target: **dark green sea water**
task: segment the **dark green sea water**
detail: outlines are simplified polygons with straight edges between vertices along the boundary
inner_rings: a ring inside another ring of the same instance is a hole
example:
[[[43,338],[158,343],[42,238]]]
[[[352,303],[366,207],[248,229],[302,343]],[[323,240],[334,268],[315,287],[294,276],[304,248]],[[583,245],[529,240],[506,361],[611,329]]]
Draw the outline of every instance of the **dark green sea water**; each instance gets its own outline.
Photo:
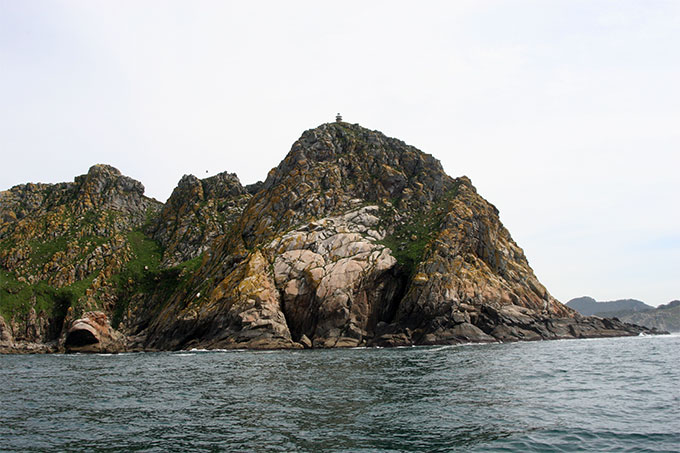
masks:
[[[93,355],[0,356],[0,451],[308,451],[331,452],[426,451],[627,451],[680,452],[680,335],[668,336],[463,346],[282,352],[194,352]]]

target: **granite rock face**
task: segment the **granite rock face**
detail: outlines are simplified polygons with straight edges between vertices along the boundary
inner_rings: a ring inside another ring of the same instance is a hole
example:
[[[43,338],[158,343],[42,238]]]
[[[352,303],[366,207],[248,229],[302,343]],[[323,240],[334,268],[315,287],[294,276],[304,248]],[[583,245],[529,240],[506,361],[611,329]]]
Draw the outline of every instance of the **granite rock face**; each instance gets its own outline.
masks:
[[[400,305],[394,320],[396,325],[407,326],[412,332],[414,342],[427,344],[464,341],[482,341],[541,338],[540,334],[519,329],[508,331],[502,329],[508,320],[521,320],[519,324],[530,325],[529,320],[544,315],[562,318],[573,318],[575,313],[555,300],[535,277],[521,248],[517,246],[499,220],[496,208],[479,196],[467,178],[459,178],[455,196],[447,203],[446,212],[416,268],[409,290]]]
[[[126,345],[124,336],[112,328],[108,318],[104,312],[88,312],[78,319],[72,322],[65,335],[64,342],[64,347],[67,352],[120,352],[125,350]]]
[[[356,346],[365,343],[379,321],[390,316],[394,308],[393,304],[402,289],[403,281],[395,277],[396,261],[389,248],[379,243],[385,233],[379,229],[378,206],[368,206],[340,216],[321,219],[286,234],[270,243],[265,250],[273,263],[275,283],[282,296],[282,307],[293,337],[298,340],[305,335],[317,347]]]
[[[378,201],[399,200],[403,208],[417,209],[431,204],[453,184],[453,179],[445,174],[438,160],[399,140],[387,137],[381,133],[345,123],[323,125],[303,133],[284,160],[270,172],[262,187],[253,197],[240,220],[238,228],[247,246],[263,243],[301,223],[350,210],[357,200]]]
[[[202,180],[192,175],[183,176],[162,210],[154,228],[153,236],[164,249],[162,264],[171,267],[199,256],[210,248],[216,238],[227,233],[230,227],[239,217],[251,196],[247,187],[243,187],[236,175],[225,172]]]
[[[63,322],[70,307],[80,313],[90,310],[103,310],[113,313],[120,295],[115,283],[122,281],[122,273],[130,262],[135,260],[137,253],[134,240],[142,236],[141,230],[148,217],[160,208],[161,204],[143,195],[144,189],[141,183],[123,175],[116,169],[107,165],[93,165],[86,174],[76,177],[72,183],[19,185],[0,193],[0,309],[15,341],[19,343],[48,343],[56,341],[62,333]]]
[[[160,315],[152,319],[140,339],[141,348],[344,347],[367,345],[400,345],[529,340],[639,334],[642,330],[625,324],[582,317],[553,298],[535,276],[523,252],[500,222],[497,209],[481,197],[466,177],[454,179],[445,174],[437,160],[404,143],[356,125],[335,122],[304,133],[281,164],[273,169],[232,227],[233,233],[215,242],[185,292],[172,295]]]
[[[379,209],[375,206],[366,206],[339,216],[320,219],[293,230],[245,256],[213,290],[204,296],[197,290],[193,301],[180,310],[175,307],[158,317],[168,324],[154,324],[156,331],[148,335],[153,347],[161,348],[166,341],[179,342],[173,346],[209,347],[230,348],[271,348],[312,346],[319,347],[354,346],[365,343],[367,334],[390,307],[403,282],[393,277],[396,260],[387,247],[378,243],[385,233],[376,229],[379,219],[374,215]]]
[[[235,174],[223,173],[203,180],[185,175],[165,205],[144,197],[142,185],[108,166],[98,165],[72,183],[52,185],[26,184],[0,194],[0,307],[7,329],[0,323],[0,334],[15,341],[58,341],[49,348],[89,351],[168,350],[194,348],[314,348],[443,344],[632,335],[651,331],[615,320],[582,316],[558,302],[536,278],[524,253],[501,223],[497,209],[478,194],[468,177],[450,178],[435,158],[384,134],[347,123],[331,123],[305,132],[264,182],[243,187]]]
[[[13,338],[12,333],[2,316],[0,316],[0,343],[7,345],[13,344]]]

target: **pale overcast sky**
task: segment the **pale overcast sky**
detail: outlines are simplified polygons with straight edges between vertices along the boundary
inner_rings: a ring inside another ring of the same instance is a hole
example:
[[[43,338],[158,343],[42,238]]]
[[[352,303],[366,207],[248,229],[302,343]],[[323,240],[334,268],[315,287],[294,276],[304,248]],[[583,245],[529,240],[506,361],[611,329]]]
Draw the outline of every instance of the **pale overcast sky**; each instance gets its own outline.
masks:
[[[680,297],[680,88],[680,1],[637,0],[585,1],[268,1],[36,1],[0,0],[0,147],[2,151],[1,191],[19,183],[70,181],[96,163],[108,163],[145,184],[147,194],[164,202],[183,173],[203,177],[223,171],[236,172],[244,184],[264,179],[303,131],[333,120],[338,111],[346,120],[397,137],[440,159],[450,176],[468,175],[482,195],[499,208],[503,222],[526,253],[539,279],[563,302],[585,294],[603,300],[635,297],[655,306]]]

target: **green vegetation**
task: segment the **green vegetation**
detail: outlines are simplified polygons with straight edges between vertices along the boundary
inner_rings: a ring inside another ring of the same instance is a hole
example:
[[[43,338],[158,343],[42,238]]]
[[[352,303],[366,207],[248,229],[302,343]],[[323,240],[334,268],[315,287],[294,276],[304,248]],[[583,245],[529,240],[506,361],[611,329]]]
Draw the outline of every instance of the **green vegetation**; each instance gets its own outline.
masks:
[[[117,289],[117,300],[112,319],[112,325],[116,326],[122,321],[124,313],[128,308],[130,299],[137,294],[150,294],[154,292],[157,282],[155,277],[159,274],[159,268],[162,252],[160,245],[155,241],[145,236],[141,230],[128,233],[127,237],[134,256],[127,264],[122,272],[116,275],[112,279]]]
[[[65,250],[69,239],[63,236],[50,241],[43,241],[45,242],[34,240],[29,242],[29,246],[31,247],[31,253],[29,258],[33,267],[41,267],[52,259],[55,253]]]
[[[155,272],[159,267],[162,255],[162,250],[159,244],[154,240],[148,237],[141,231],[133,231],[126,235],[134,255],[127,265],[127,270],[131,272],[135,275],[141,275],[145,270]]]
[[[5,250],[10,249],[16,246],[16,241],[11,238],[12,237],[8,237],[0,241],[0,250]]]
[[[140,292],[153,293],[160,287],[176,287],[180,279],[158,269],[162,250],[158,244],[139,231],[128,233],[127,238],[131,252],[131,261],[126,263],[128,257],[124,250],[118,248],[120,238],[134,219],[128,219],[124,213],[111,209],[92,208],[82,211],[82,205],[73,203],[78,201],[80,194],[69,191],[58,192],[63,186],[45,188],[43,209],[33,212],[19,221],[3,223],[0,244],[4,264],[0,266],[0,315],[10,321],[13,317],[21,324],[31,309],[44,314],[50,321],[50,329],[60,329],[64,318],[72,307],[74,316],[79,316],[85,309],[86,291],[91,288],[96,277],[101,275],[102,266],[115,269],[122,264],[123,270],[106,281],[102,281],[92,298],[96,304],[109,303],[113,284],[115,295],[124,294],[127,289],[132,295]],[[91,275],[66,287],[57,288],[47,283],[59,280],[63,284],[67,282],[56,271],[64,271],[63,266],[67,270],[87,268]],[[157,216],[160,206],[152,202],[147,210],[144,228],[151,226]],[[200,260],[196,260],[177,270],[178,274],[191,267],[197,266]],[[110,245],[97,254],[92,253],[98,246]],[[54,259],[59,252],[66,253],[62,258]],[[5,253],[15,247],[15,253]]]
[[[84,236],[79,238],[77,242],[78,246],[82,247],[86,247],[83,252],[79,258],[83,258],[86,252],[88,253],[95,248],[105,243],[107,239],[103,237],[99,236]]]
[[[115,327],[122,320],[130,302],[136,295],[157,295],[162,299],[167,299],[175,291],[187,282],[192,273],[200,266],[201,256],[185,262],[175,268],[167,269],[160,269],[162,250],[158,243],[139,230],[128,233],[127,238],[132,254],[131,260],[124,266],[122,271],[111,278],[118,301],[113,313],[112,322]],[[92,284],[97,272],[69,286],[57,289],[42,281],[32,284],[19,281],[13,272],[0,269],[0,314],[7,320],[17,316],[21,318],[34,308],[37,313],[43,312],[54,321],[57,330],[61,330],[61,324],[68,311],[69,307],[73,307],[73,316],[80,316],[85,308],[79,304],[86,291]],[[30,268],[41,268],[59,251],[65,251],[70,240],[76,237],[69,234],[53,240],[42,242],[38,240],[32,240],[27,244],[31,249],[29,260]],[[88,235],[78,238],[77,243],[81,250],[73,262],[78,262],[94,249],[109,239],[104,237]],[[97,215],[89,212],[84,222],[97,222]],[[3,241],[3,245],[10,246],[10,241]]]
[[[59,325],[70,306],[77,308],[77,301],[84,296],[86,289],[91,286],[95,273],[82,280],[62,288],[55,288],[43,280],[32,284],[18,280],[13,272],[1,268],[0,273],[0,314],[7,318],[26,315],[33,307],[37,313],[43,312],[50,318],[56,320]],[[73,259],[74,264],[84,259],[90,251],[108,240],[98,236],[90,236],[78,237],[78,233],[84,224],[95,224],[100,216],[94,211],[86,212],[80,221],[75,221],[70,211],[56,213],[50,220],[43,218],[31,226],[39,231],[48,231],[55,221],[64,222],[69,227],[56,238],[42,234],[37,238],[18,243],[13,235],[2,241],[3,249],[17,246],[29,248],[28,258],[21,267],[24,273],[28,272],[34,274],[51,261],[56,253],[68,250],[70,242],[77,238],[78,256]]]
[[[99,219],[100,217],[99,213],[97,211],[93,210],[89,210],[83,214],[82,224],[85,225],[95,225]]]
[[[442,221],[448,210],[449,203],[457,194],[458,186],[454,186],[434,204],[430,210],[413,213],[403,224],[397,223],[392,234],[386,237],[381,243],[390,248],[394,257],[411,278],[414,274],[418,265],[422,260],[427,246],[439,231]],[[397,204],[396,200],[391,204]]]
[[[63,319],[69,307],[75,305],[79,298],[84,296],[86,289],[91,285],[94,278],[94,274],[83,280],[62,288],[56,289],[43,280],[32,285],[17,280],[13,273],[2,270],[0,274],[0,314],[7,320],[15,316],[21,316],[27,314],[33,306],[37,313],[44,312],[51,318]]]
[[[112,315],[112,326],[116,327],[122,321],[131,301],[135,296],[142,295],[150,296],[155,294],[162,300],[168,299],[173,293],[186,284],[190,276],[200,265],[202,257],[200,256],[185,262],[173,268],[165,269],[160,268],[162,249],[156,241],[147,237],[140,231],[134,231],[128,234],[128,239],[134,255],[123,271],[112,278],[117,288],[117,302]]]
[[[142,231],[148,231],[154,223],[161,209],[154,205],[150,205],[147,209],[145,213],[145,220],[141,228]]]

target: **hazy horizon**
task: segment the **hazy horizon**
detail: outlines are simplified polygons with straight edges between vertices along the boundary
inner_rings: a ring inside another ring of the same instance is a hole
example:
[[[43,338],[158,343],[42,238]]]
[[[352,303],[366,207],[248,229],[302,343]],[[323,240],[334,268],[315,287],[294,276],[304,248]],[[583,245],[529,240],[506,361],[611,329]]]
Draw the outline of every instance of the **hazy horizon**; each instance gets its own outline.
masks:
[[[438,2],[346,2],[320,5],[310,1],[233,3],[206,1],[196,2],[4,1],[0,1],[0,96],[5,107],[0,114],[0,139],[4,160],[0,191],[25,182],[67,182],[97,163],[107,163],[145,184],[147,195],[164,202],[184,173],[202,178],[224,171],[236,173],[244,185],[261,180],[280,162],[303,131],[333,120],[338,111],[346,120],[402,140],[439,159],[449,176],[468,175],[481,194],[498,208],[503,222],[526,255],[539,280],[563,303],[586,294],[600,301],[634,298],[655,306],[680,298],[680,212],[676,209],[680,185],[680,92],[676,87],[680,72],[677,45],[680,41],[680,3],[664,1],[480,1]]]

